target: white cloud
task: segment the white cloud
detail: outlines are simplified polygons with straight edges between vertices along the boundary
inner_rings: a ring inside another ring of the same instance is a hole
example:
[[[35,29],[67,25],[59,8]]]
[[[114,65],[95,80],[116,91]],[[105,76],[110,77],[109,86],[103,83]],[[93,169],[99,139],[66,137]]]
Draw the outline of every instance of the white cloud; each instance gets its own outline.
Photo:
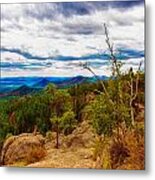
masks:
[[[111,38],[115,45],[115,47],[123,47],[138,50],[144,50],[144,6],[135,6],[125,10],[113,8],[109,8],[101,10],[94,10],[92,14],[87,14],[82,16],[77,14],[69,17],[66,17],[59,13],[57,8],[54,4],[49,8],[43,5],[39,6],[39,8],[32,4],[30,5],[13,4],[9,5],[2,4],[2,19],[1,24],[2,28],[1,39],[1,43],[2,47],[17,49],[28,52],[33,55],[44,57],[60,55],[65,56],[74,56],[78,57],[86,55],[105,51],[107,48],[105,41],[103,25],[105,21],[108,25]],[[62,75],[66,76],[71,75],[76,75],[81,74],[85,76],[88,72],[79,68],[70,66],[71,69],[66,69],[65,62],[52,62],[57,66],[49,67],[44,67],[40,70],[27,70],[16,69],[16,71],[7,72],[2,70],[2,76],[26,75],[36,75],[40,74],[40,71],[46,76],[52,75],[53,76]],[[30,60],[27,59],[14,53],[2,53],[2,61],[7,60],[7,61],[16,62],[21,61],[25,63]],[[104,73],[100,68],[96,69],[98,74],[109,74],[105,65],[104,66]],[[50,11],[56,14],[49,14]],[[46,18],[42,18],[42,16],[47,16]]]
[[[15,53],[6,52],[2,52],[4,53],[1,53],[1,63],[6,62],[13,62],[11,63],[20,62],[27,62],[27,59],[20,55]]]

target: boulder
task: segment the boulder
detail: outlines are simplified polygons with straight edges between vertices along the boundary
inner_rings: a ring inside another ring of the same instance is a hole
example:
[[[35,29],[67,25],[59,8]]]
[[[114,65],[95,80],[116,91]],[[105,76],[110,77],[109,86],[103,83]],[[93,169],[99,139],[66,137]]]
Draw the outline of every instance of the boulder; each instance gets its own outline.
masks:
[[[95,134],[92,128],[88,122],[87,121],[83,121],[72,133],[73,134],[69,135],[65,138],[63,143],[64,147],[70,148],[68,147],[77,148],[83,148],[81,147],[87,148],[92,147],[94,144],[96,139]]]
[[[31,133],[24,133],[17,136],[12,136],[7,139],[6,140],[3,145],[3,147],[1,153],[1,164],[4,165],[11,165],[15,166],[19,164],[23,165],[24,166],[28,164],[36,162],[43,158],[45,156],[46,152],[44,145],[44,139],[42,135],[38,134],[35,135]]]

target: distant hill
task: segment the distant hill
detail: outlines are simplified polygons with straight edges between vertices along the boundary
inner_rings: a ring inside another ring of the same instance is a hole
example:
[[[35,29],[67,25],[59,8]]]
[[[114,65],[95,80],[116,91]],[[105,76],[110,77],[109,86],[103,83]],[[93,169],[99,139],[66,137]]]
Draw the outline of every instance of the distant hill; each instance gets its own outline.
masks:
[[[77,84],[86,83],[93,83],[97,81],[98,80],[94,77],[87,77],[81,76],[78,76],[71,78],[60,83],[56,83],[56,84],[59,88],[63,88],[73,86]],[[102,80],[106,80],[108,78],[105,76],[98,76],[98,79]]]
[[[9,92],[5,93],[1,93],[0,96],[0,97],[15,96],[21,96],[26,95],[32,93],[34,93],[40,90],[39,88],[35,88],[29,87],[25,85],[21,86],[18,88]]]
[[[4,79],[3,82],[2,87],[0,93],[0,98],[2,97],[17,96],[21,96],[36,92],[44,88],[50,83],[54,84],[59,88],[67,88],[73,86],[77,84],[86,83],[94,83],[98,80],[97,79],[103,80],[107,80],[109,78],[105,76],[91,77],[77,76],[75,77],[63,77],[65,78],[59,77],[32,77],[18,78],[20,77],[14,78]],[[6,86],[6,81],[8,86]],[[15,86],[19,85],[18,86],[18,87]]]
[[[31,86],[34,88],[43,88],[49,84],[50,83],[52,82],[48,80],[44,78],[44,79],[41,80],[33,85]]]
[[[31,86],[33,88],[42,88],[46,87],[49,83],[53,83],[54,84],[59,88],[64,88],[76,85],[77,84],[86,83],[84,82],[89,82],[94,83],[97,79],[94,77],[89,77],[79,76],[75,76],[77,77],[73,77],[67,78],[63,80],[58,78],[53,80],[54,79],[49,79],[51,80],[44,78],[40,80],[36,83]],[[100,76],[102,77],[98,77],[98,79],[104,80],[108,77],[104,76]]]
[[[75,76],[77,77],[74,77],[59,83],[59,82],[55,84],[60,88],[63,88],[72,86],[77,84],[81,84],[82,83],[87,82],[88,78],[87,80],[87,77],[79,76]]]

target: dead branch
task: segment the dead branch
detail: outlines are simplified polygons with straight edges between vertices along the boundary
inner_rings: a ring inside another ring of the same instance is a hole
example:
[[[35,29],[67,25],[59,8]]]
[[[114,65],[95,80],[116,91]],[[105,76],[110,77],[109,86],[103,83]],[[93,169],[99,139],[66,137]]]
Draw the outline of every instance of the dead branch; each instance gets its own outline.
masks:
[[[105,40],[108,47],[110,53],[110,57],[112,62],[112,72],[114,77],[117,72],[117,75],[119,78],[120,74],[119,68],[118,64],[117,59],[114,53],[113,46],[114,45],[110,43],[110,40],[108,31],[106,23],[104,23],[105,34],[106,40]]]
[[[130,102],[130,109],[131,117],[132,125],[133,125],[135,124],[134,111],[133,103],[136,98],[137,98],[139,86],[139,77],[140,79],[139,74],[140,70],[142,63],[143,62],[140,62],[137,72],[136,77],[135,94],[134,91],[134,87],[133,74],[132,67],[130,70],[130,97],[131,95]]]

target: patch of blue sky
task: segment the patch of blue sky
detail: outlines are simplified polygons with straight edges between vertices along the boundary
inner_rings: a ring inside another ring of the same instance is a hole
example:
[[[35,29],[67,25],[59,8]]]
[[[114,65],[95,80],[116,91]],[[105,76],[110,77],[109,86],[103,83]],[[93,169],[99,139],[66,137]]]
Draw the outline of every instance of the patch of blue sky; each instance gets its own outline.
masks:
[[[26,69],[30,69],[31,70],[36,69],[40,69],[44,66],[46,65],[39,64],[35,63],[37,64],[27,64],[14,62],[14,63],[5,62],[1,62],[1,69],[6,70],[6,71],[12,69],[12,70],[15,69],[24,69],[22,70]]]

